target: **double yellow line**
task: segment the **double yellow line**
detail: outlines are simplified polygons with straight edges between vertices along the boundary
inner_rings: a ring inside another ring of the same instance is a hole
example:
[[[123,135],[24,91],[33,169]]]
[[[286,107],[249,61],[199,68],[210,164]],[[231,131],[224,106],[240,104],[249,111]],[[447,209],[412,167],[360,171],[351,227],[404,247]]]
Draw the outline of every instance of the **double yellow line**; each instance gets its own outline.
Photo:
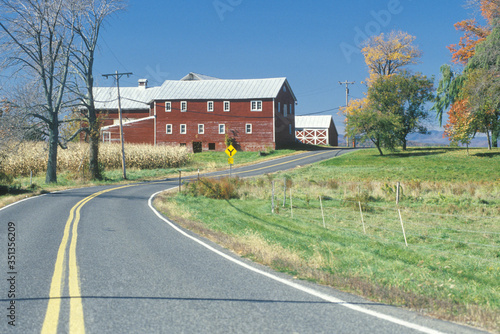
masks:
[[[57,333],[58,328],[61,302],[63,285],[64,264],[70,231],[71,229],[71,241],[69,247],[68,270],[69,274],[68,279],[70,302],[69,333],[85,333],[85,329],[80,285],[76,255],[76,250],[78,231],[78,226],[80,219],[80,211],[83,206],[94,198],[102,194],[115,190],[133,186],[131,185],[104,190],[91,195],[78,202],[70,211],[69,217],[66,223],[62,240],[58,251],[49,294],[49,301],[41,333],[43,334],[50,333]]]

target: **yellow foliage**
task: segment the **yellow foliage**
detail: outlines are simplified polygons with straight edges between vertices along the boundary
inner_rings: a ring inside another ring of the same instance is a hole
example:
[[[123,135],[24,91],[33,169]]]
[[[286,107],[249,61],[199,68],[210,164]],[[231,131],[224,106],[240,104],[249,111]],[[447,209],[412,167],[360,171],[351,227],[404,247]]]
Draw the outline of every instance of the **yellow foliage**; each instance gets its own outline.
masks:
[[[344,106],[340,108],[340,111],[346,116],[353,115],[365,109],[368,103],[368,98],[364,97],[366,98],[350,100],[349,105],[348,107]]]
[[[382,34],[372,37],[365,42],[365,46],[361,49],[365,58],[365,62],[369,68],[370,76],[367,80],[368,84],[373,83],[376,78],[381,75],[390,75],[396,73],[401,67],[412,64],[417,64],[422,55],[421,51],[413,44],[415,37],[404,32],[400,31],[393,31],[387,35]]]

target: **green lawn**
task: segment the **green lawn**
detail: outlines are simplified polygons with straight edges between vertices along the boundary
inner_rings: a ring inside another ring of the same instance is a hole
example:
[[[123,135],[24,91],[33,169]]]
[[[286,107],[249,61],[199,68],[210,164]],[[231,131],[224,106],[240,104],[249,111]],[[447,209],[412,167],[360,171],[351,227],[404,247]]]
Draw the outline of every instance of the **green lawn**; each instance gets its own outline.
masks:
[[[500,181],[500,148],[489,151],[485,149],[471,149],[468,157],[466,149],[438,148],[411,148],[407,151],[379,156],[377,151],[371,149],[360,151],[354,154],[344,156],[321,163],[322,166],[328,166],[333,173],[340,179],[349,180],[404,181],[414,180],[427,181],[480,181],[485,182]]]

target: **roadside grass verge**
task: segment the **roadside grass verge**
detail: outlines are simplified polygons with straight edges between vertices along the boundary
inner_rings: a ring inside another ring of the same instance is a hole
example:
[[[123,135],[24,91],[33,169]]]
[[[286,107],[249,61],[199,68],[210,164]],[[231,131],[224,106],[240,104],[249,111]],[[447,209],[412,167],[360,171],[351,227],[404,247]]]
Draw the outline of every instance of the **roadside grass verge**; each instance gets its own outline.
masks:
[[[187,192],[166,194],[157,198],[155,205],[168,216],[182,225],[215,241],[243,256],[303,279],[310,280],[362,295],[373,300],[402,306],[444,319],[459,322],[500,332],[500,179],[500,155],[488,150],[472,150],[468,157],[465,150],[440,148],[427,150],[418,148],[404,154],[378,158],[374,150],[363,150],[300,169],[246,180],[234,180],[238,190],[238,199],[219,200],[198,196],[186,187]],[[275,182],[275,214],[271,213],[271,181]],[[395,206],[395,184],[401,182],[400,206]],[[408,244],[406,248],[398,207],[400,210]],[[286,204],[283,208],[284,183],[288,184]],[[293,208],[290,208],[289,188],[292,192]]]

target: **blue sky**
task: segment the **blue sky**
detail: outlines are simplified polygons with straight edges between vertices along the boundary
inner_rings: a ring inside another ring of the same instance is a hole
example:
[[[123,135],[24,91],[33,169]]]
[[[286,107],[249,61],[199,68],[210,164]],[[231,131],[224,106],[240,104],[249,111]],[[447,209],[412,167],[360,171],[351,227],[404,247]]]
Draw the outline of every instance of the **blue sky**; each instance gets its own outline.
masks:
[[[372,0],[330,1],[224,0],[188,0],[176,1],[130,0],[127,10],[113,16],[107,23],[101,34],[100,49],[95,69],[96,73],[133,72],[133,76],[121,79],[121,86],[135,86],[139,78],[147,78],[150,85],[159,85],[165,80],[178,80],[191,71],[225,79],[287,77],[298,100],[297,115],[308,114],[336,108],[345,104],[345,88],[337,82],[346,80],[357,82],[350,87],[350,98],[362,98],[366,88],[361,82],[367,77],[367,68],[356,44],[364,38],[393,30],[402,30],[416,37],[415,43],[423,52],[421,63],[408,68],[439,80],[439,66],[452,60],[446,45],[457,43],[461,34],[454,29],[453,23],[474,16],[474,11],[463,7],[465,0]],[[332,115],[339,130],[343,133],[343,117],[335,110],[325,113]],[[96,74],[97,86],[110,86],[114,83]]]

